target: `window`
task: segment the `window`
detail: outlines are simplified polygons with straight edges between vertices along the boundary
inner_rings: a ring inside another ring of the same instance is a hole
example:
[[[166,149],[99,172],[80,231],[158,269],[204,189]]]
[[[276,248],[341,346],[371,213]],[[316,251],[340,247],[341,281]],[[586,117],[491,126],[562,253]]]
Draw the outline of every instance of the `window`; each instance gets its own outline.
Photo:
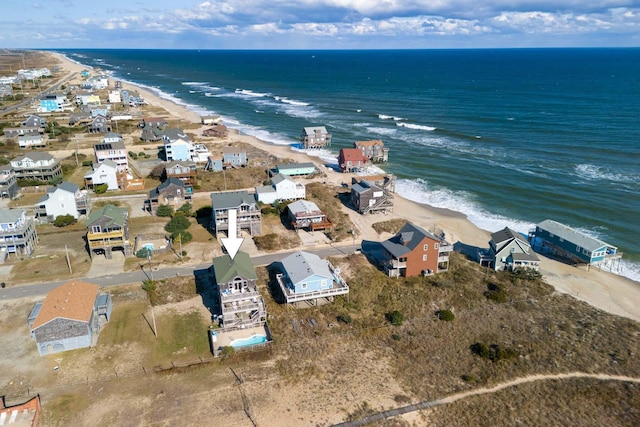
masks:
[[[305,282],[303,283],[301,283],[301,289],[307,289],[307,283]]]
[[[101,228],[100,225],[95,225],[93,226],[92,227],[92,232],[97,233],[101,232]]]
[[[434,249],[438,249],[439,248],[439,244],[438,243],[434,243]]]
[[[427,261],[427,254],[424,254],[422,258],[423,261]]]
[[[424,244],[423,249],[425,251],[429,250],[428,249],[428,244]]]
[[[582,248],[580,246],[576,246],[576,251],[577,253],[581,252]]]

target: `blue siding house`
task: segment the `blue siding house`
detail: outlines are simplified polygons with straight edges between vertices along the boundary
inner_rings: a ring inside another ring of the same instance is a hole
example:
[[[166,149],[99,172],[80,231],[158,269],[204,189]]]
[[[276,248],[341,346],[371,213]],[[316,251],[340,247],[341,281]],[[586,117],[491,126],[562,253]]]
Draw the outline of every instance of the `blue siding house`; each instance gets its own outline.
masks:
[[[601,264],[618,260],[622,257],[622,253],[618,252],[616,247],[558,222],[548,219],[537,225],[535,229],[530,232],[530,239],[535,250],[542,253],[562,257],[577,263],[602,265]]]
[[[310,162],[306,163],[300,163],[278,164],[276,166],[276,172],[281,174],[290,176],[305,175],[311,175],[315,173],[316,169],[314,164]]]
[[[333,301],[334,296],[348,294],[349,288],[345,281],[341,278],[339,269],[335,268],[332,264],[316,255],[308,252],[299,251],[282,259],[279,263],[275,263],[275,267],[278,271],[276,278],[283,294],[286,303],[292,303],[305,302],[312,305],[317,305],[320,300]]]

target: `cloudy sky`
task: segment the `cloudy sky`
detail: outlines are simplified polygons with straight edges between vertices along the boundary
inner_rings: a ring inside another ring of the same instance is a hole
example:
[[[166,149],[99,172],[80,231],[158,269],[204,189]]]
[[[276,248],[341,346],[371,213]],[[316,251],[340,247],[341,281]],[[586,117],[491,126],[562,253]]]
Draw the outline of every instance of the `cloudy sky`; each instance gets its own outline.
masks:
[[[170,48],[235,49],[465,48],[504,47],[565,47],[640,46],[640,0],[297,0],[209,0],[2,0],[2,16],[0,20],[0,48]]]

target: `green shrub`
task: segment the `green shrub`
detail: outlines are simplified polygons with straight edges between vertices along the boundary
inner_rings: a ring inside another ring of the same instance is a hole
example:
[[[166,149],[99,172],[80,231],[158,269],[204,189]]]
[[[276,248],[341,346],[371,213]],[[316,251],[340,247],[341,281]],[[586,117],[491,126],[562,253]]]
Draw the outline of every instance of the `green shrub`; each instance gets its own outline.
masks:
[[[138,153],[138,157],[145,157],[146,155],[147,154],[143,151],[141,151]]]
[[[149,297],[151,305],[155,306],[158,302],[157,285],[155,281],[148,279],[147,279],[143,281],[142,289],[146,291]]]
[[[104,194],[108,189],[108,185],[107,183],[103,183],[103,184],[94,185],[94,192],[97,194]]]
[[[224,346],[220,348],[220,354],[219,352],[220,357],[227,357],[233,355],[235,351],[234,347],[230,346]]]
[[[342,315],[337,316],[337,321],[347,324],[348,324],[352,323],[352,319],[350,315],[346,314]]]
[[[403,324],[404,318],[403,314],[399,311],[396,310],[385,314],[386,319],[393,325],[396,326],[400,326]]]
[[[146,247],[143,247],[135,253],[135,256],[139,258],[147,258],[151,255],[153,251],[150,249]]]
[[[134,160],[136,160],[138,157],[139,156],[135,153],[131,151],[128,152],[129,157],[130,157]]]
[[[91,160],[85,160],[82,162],[82,166],[85,167],[91,167],[93,163]]]
[[[480,357],[491,360],[493,362],[498,362],[502,360],[507,360],[515,358],[518,356],[518,352],[515,349],[498,344],[487,345],[481,342],[476,342],[469,347],[472,353]]]
[[[502,285],[498,284],[490,283],[488,286],[488,290],[483,294],[486,298],[493,301],[497,303],[505,303],[507,300],[507,295],[506,291]]]
[[[192,234],[190,232],[186,231],[182,231],[178,232],[174,232],[171,236],[173,243],[177,244],[181,242],[183,244],[189,243],[193,238]]]
[[[398,341],[402,340],[401,339],[401,335],[397,334],[392,334],[391,336],[393,340]]]
[[[176,213],[178,213],[182,214],[186,216],[191,216],[192,205],[190,203],[186,203],[178,209]]]
[[[185,230],[189,228],[190,224],[189,220],[187,217],[180,215],[176,215],[170,220],[165,227],[166,231],[173,234],[176,234]]]
[[[452,321],[456,318],[455,317],[454,313],[450,310],[438,310],[436,313],[439,319],[443,321]]]
[[[172,206],[168,205],[162,205],[157,208],[156,215],[160,217],[172,217],[174,213],[174,209]]]
[[[74,224],[78,221],[78,220],[71,215],[61,215],[56,217],[53,223],[54,226],[59,227],[63,227]]]

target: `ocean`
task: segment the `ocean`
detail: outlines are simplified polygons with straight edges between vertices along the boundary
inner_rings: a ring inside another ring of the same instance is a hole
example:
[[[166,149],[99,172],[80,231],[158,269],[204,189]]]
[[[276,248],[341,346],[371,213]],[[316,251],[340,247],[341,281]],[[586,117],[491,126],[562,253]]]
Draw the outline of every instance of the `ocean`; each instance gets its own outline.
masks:
[[[494,232],[507,226],[526,234],[535,224],[549,217],[615,245],[625,254],[618,273],[640,282],[640,48],[592,49],[374,50],[352,51],[87,50],[63,50],[58,52],[79,63],[112,71],[115,78],[145,86],[161,96],[203,114],[220,115],[228,126],[275,144],[296,144],[303,126],[326,126],[332,136],[332,150],[313,153],[329,164],[337,164],[337,152],[359,140],[382,139],[390,151],[390,161],[380,167],[398,176],[397,192],[408,199],[460,212],[481,228]]]

